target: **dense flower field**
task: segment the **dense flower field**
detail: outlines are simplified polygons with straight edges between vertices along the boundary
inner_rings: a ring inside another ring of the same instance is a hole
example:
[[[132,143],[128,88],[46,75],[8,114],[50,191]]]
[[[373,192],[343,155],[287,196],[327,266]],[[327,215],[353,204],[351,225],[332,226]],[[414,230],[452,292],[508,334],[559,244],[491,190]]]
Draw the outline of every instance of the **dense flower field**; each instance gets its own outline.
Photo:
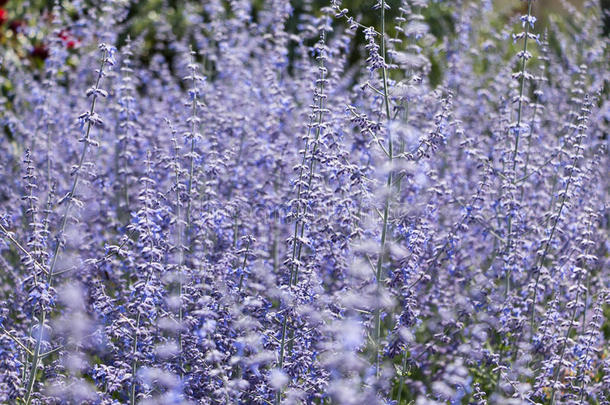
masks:
[[[549,19],[541,30],[533,14],[534,0],[512,0],[524,13],[504,22],[496,16],[490,1],[371,0],[369,10],[379,24],[371,26],[336,0],[321,8],[304,0],[296,23],[289,0],[269,0],[255,10],[249,0],[185,2],[189,19],[180,38],[171,29],[169,9],[159,9],[154,29],[168,47],[144,51],[145,37],[119,36],[130,2],[108,0],[93,6],[77,1],[50,9],[35,24],[14,26],[5,10],[0,27],[39,40],[25,57],[3,44],[0,59],[0,403],[15,404],[610,404],[610,233],[608,135],[610,122],[609,41],[601,34],[603,11],[592,1],[570,11],[570,19]],[[445,30],[433,29],[428,8],[441,6],[452,18]],[[360,63],[350,59],[359,43]]]

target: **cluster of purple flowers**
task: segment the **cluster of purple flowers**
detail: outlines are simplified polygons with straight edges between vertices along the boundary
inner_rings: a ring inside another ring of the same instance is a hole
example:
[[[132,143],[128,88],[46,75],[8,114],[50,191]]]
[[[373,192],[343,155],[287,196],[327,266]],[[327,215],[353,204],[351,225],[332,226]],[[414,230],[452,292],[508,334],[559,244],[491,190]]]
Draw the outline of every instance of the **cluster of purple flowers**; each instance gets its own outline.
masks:
[[[514,0],[525,12],[502,25],[489,1],[370,1],[380,24],[370,27],[337,0],[320,9],[303,0],[297,17],[288,0],[271,0],[255,10],[251,0],[184,2],[187,31],[177,38],[163,12],[157,13],[154,34],[168,46],[143,56],[144,38],[121,38],[130,2],[106,0],[95,6],[54,7],[47,32],[78,31],[80,47],[68,53],[60,40],[50,41],[44,67],[29,66],[6,48],[0,58],[0,402],[10,404],[577,404],[610,404],[610,212],[608,208],[610,97],[608,38],[601,35],[603,14],[595,1],[571,11],[572,24],[550,18],[545,34],[536,33],[533,0]],[[439,36],[430,29],[429,7],[444,8],[454,16],[450,32]],[[351,63],[355,44],[361,43],[361,63]],[[440,69],[440,85],[430,79]]]

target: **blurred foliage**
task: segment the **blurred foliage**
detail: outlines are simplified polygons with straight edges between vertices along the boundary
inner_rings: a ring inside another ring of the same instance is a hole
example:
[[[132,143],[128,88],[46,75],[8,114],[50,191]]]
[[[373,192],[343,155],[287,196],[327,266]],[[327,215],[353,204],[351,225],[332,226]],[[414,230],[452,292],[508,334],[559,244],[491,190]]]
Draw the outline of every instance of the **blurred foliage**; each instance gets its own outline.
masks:
[[[183,39],[192,29],[188,14],[194,11],[205,18],[205,2],[195,2],[180,0],[148,0],[142,1],[124,0],[128,5],[128,14],[119,29],[119,47],[129,38],[143,38],[143,52],[139,56],[143,64],[148,64],[155,53],[163,55],[171,67],[176,55],[168,38],[158,34],[158,25],[162,18],[160,12],[176,38]],[[45,43],[49,34],[42,29],[27,29],[27,35],[22,34],[26,25],[32,28],[48,26],[49,12],[56,0],[3,0],[1,5],[5,17],[0,17],[0,47],[10,48],[27,64],[40,68],[46,55]],[[429,79],[433,85],[439,84],[443,79],[442,62],[445,55],[443,44],[446,38],[455,33],[454,9],[456,1],[432,1],[422,12],[432,34],[419,43],[430,62]],[[365,26],[379,26],[378,15],[370,11],[376,0],[342,0],[342,7],[349,9],[351,15],[355,17]],[[495,19],[491,22],[499,29],[512,18],[525,12],[526,2],[520,1],[505,1],[495,0]],[[551,14],[565,12],[558,0],[539,0],[535,5],[534,11],[540,22],[536,27],[539,33],[543,30]],[[289,32],[298,33],[300,17],[306,10],[306,2],[292,0],[293,14],[287,22]],[[352,44],[349,63],[353,65],[361,62],[363,53],[364,37],[360,29]],[[400,0],[388,0],[390,9],[387,13],[387,33],[391,38],[396,34],[393,22],[397,16]],[[58,0],[68,17],[74,20],[78,18],[74,0]],[[94,0],[81,0],[79,9],[86,13],[93,13],[101,7],[101,2]],[[266,5],[265,0],[253,0],[252,17],[256,22],[257,16]],[[320,10],[329,4],[329,0],[312,0],[310,7],[314,10]],[[345,20],[336,20],[335,26],[345,28]],[[600,0],[603,7],[610,9],[610,0]],[[609,30],[610,21],[606,21],[606,35]],[[562,19],[564,26],[569,23],[568,19]],[[229,12],[229,3],[225,1],[225,6]]]

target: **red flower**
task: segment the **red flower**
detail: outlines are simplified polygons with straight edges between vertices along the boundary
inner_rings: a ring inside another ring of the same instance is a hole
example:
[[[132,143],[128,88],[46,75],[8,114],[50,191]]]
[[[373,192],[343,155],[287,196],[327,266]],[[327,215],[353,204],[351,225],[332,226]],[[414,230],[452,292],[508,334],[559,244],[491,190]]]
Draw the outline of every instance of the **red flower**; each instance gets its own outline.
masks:
[[[59,31],[58,36],[58,37],[64,41],[68,39],[70,35],[68,30],[64,29],[63,29]]]
[[[57,34],[66,48],[70,50],[75,48],[76,47],[80,44],[80,40],[79,40],[72,35],[68,29],[63,29]]]
[[[8,19],[8,14],[6,10],[2,8],[0,8],[0,25],[4,24]]]

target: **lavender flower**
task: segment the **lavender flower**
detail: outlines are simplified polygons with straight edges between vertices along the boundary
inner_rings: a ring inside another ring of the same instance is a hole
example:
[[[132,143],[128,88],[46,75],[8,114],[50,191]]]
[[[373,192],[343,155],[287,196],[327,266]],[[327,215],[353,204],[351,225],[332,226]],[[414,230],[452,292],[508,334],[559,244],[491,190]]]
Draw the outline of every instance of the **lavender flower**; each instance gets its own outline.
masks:
[[[513,1],[519,15],[502,15],[490,2],[437,2],[418,0],[355,2],[216,0],[146,3],[103,1],[92,8],[77,0],[39,11],[24,2],[0,29],[0,159],[0,402],[22,404],[344,404],[529,403],[574,404],[609,403],[608,319],[609,281],[608,148],[609,117],[607,39],[601,35],[603,10],[591,0],[578,7],[564,4],[570,15],[546,17],[535,0]]]

